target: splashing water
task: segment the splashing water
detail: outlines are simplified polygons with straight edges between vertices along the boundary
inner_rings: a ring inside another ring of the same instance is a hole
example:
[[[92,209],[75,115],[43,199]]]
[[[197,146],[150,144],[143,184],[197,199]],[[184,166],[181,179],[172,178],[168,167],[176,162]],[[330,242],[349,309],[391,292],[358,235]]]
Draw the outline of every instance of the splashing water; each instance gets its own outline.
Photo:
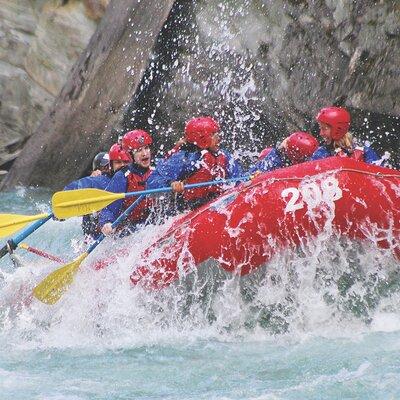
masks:
[[[30,254],[17,251],[21,267],[14,268],[7,256],[1,261],[2,280],[0,292],[0,389],[6,398],[85,399],[147,398],[151,397],[235,399],[244,398],[287,399],[300,397],[315,398],[342,398],[346,396],[384,398],[398,394],[399,367],[397,362],[400,342],[399,279],[398,264],[388,252],[333,236],[302,243],[295,253],[286,251],[252,274],[240,279],[222,272],[212,260],[194,270],[177,284],[156,293],[130,286],[129,276],[142,251],[168,229],[172,220],[163,227],[150,226],[128,238],[116,240],[107,239],[82,267],[73,284],[58,303],[53,306],[44,305],[31,297],[31,288],[58,265]],[[70,248],[80,237],[79,219],[62,222],[50,221],[29,238],[29,243],[72,260],[83,250]],[[15,200],[6,212],[30,212],[47,211],[46,193],[22,190],[16,193],[0,195],[8,200],[11,195]],[[104,270],[94,271],[89,267],[93,260],[106,257],[117,253],[117,259]]]

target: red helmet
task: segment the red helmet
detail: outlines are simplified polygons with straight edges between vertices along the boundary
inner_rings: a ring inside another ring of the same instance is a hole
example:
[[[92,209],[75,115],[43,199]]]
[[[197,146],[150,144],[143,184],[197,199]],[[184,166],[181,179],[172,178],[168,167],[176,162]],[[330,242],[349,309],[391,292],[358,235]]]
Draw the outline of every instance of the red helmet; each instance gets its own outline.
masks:
[[[285,152],[290,161],[294,164],[299,163],[304,161],[312,155],[318,147],[318,142],[316,138],[307,132],[298,131],[291,134],[285,141]]]
[[[260,153],[258,159],[261,160],[265,158],[265,157],[269,155],[269,153],[274,149],[271,147],[267,147],[263,149]]]
[[[339,140],[343,138],[348,131],[350,126],[350,120],[351,120],[349,112],[345,108],[337,107],[329,107],[321,109],[316,118],[318,122],[321,122],[331,126],[331,140]]]
[[[187,122],[185,128],[185,137],[188,142],[194,144],[203,149],[210,147],[212,143],[212,137],[215,133],[219,132],[220,128],[217,122],[213,118],[209,117],[197,117],[199,118],[194,118]]]
[[[111,146],[111,147],[108,153],[110,161],[115,161],[132,162],[132,159],[128,152],[123,149],[122,148],[120,144],[116,143]]]
[[[128,132],[123,136],[122,141],[122,146],[124,150],[129,151],[133,150],[137,150],[142,147],[151,145],[153,141],[151,136],[150,135],[150,134],[143,130],[134,130]]]

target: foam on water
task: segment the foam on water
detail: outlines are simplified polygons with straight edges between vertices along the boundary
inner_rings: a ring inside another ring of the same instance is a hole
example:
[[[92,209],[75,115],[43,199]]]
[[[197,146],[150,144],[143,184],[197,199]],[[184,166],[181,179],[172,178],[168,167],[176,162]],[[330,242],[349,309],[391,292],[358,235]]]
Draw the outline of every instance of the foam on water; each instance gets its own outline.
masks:
[[[222,273],[213,261],[192,272],[178,284],[157,292],[150,292],[130,284],[129,276],[141,253],[153,239],[168,228],[152,227],[116,242],[109,239],[99,247],[99,251],[85,261],[73,284],[57,304],[49,307],[31,298],[31,288],[55,267],[55,263],[39,260],[30,262],[10,273],[5,272],[2,292],[2,335],[11,335],[14,343],[28,348],[104,346],[108,347],[131,346],[180,340],[206,339],[230,340],[239,338],[243,340],[263,339],[271,335],[283,334],[300,339],[312,335],[335,337],[356,335],[373,330],[395,330],[400,318],[398,289],[400,284],[396,262],[389,252],[379,251],[374,247],[335,237],[322,237],[302,245],[295,253],[287,251],[277,256],[264,267],[250,276],[241,278]],[[103,270],[95,271],[89,267],[95,259],[104,257],[128,245],[129,251]],[[390,319],[392,328],[383,328]]]
[[[42,278],[60,265],[18,250],[21,267],[13,268],[8,258],[2,260],[2,282],[0,292],[0,386],[6,394],[25,393],[27,398],[65,399],[110,398],[136,393],[136,398],[159,396],[164,398],[269,399],[311,398],[321,398],[315,393],[331,393],[333,398],[358,393],[362,398],[378,390],[387,394],[395,393],[400,372],[393,366],[400,349],[400,283],[397,262],[389,251],[379,250],[371,242],[362,244],[334,236],[325,223],[325,234],[311,241],[305,241],[294,251],[289,249],[276,256],[265,266],[249,276],[241,278],[222,272],[212,259],[169,288],[154,293],[131,285],[129,276],[145,248],[166,231],[173,221],[169,220],[164,226],[151,226],[124,239],[107,239],[84,262],[72,285],[57,304],[49,307],[32,298],[31,290]],[[82,252],[76,245],[80,236],[78,218],[62,222],[50,221],[30,237],[29,243],[49,252],[72,259]],[[114,262],[102,270],[94,271],[91,266],[95,260],[119,253]],[[63,383],[58,391],[48,381],[49,372],[54,380]],[[113,382],[117,382],[118,391],[112,392]],[[112,366],[113,370],[103,369],[103,364]],[[150,386],[156,377],[158,384]]]

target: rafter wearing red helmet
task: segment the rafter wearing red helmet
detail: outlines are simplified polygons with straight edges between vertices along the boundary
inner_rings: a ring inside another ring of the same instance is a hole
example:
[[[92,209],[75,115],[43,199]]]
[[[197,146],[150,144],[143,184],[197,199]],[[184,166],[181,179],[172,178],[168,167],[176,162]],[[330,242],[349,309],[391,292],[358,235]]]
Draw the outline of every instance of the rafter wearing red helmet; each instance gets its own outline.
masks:
[[[258,162],[248,171],[252,174],[258,172],[265,172],[306,161],[315,151],[318,147],[318,142],[314,136],[307,132],[300,131],[296,131],[286,138],[282,142],[278,148],[266,147],[260,154]]]
[[[117,193],[139,191],[145,188],[146,181],[151,172],[151,147],[153,140],[149,133],[143,130],[138,129],[127,132],[121,139],[122,149],[130,158],[131,162],[114,175],[106,189],[108,191]],[[128,199],[115,201],[101,211],[99,222],[103,234],[108,235],[114,232],[111,225],[125,209],[137,199],[137,197],[129,197]],[[128,218],[127,222],[123,228],[125,232],[132,231],[136,229],[138,225],[144,223],[148,217],[151,204],[151,198],[146,198],[135,208]]]
[[[92,171],[91,175],[74,181],[65,186],[63,190],[69,190],[93,188],[105,190],[110,182],[114,173],[131,161],[129,154],[122,150],[118,144],[113,144],[108,152],[99,152],[94,158],[92,164]],[[99,218],[98,213],[94,213],[83,216],[82,221],[82,229],[85,236],[85,241],[88,242],[95,240],[100,234]]]
[[[117,143],[116,143],[111,146],[111,147],[108,153],[111,167],[113,170],[115,172],[131,163],[132,159],[130,155],[127,151],[122,148],[121,144]]]
[[[315,153],[311,157],[312,160],[320,159],[335,155],[352,158],[369,163],[379,163],[380,158],[367,142],[364,146],[357,146],[353,139],[352,135],[349,131],[351,120],[350,113],[344,108],[340,107],[330,106],[320,110],[316,117],[320,128],[320,135],[323,139],[325,143],[317,149]]]
[[[242,170],[239,164],[227,151],[220,149],[220,127],[216,120],[209,116],[190,119],[186,124],[184,134],[186,143],[181,146],[179,150],[166,159],[159,162],[155,170],[150,176],[147,182],[148,189],[170,186],[175,193],[179,193],[176,206],[178,211],[186,209],[194,209],[213,199],[221,193],[224,188],[216,185],[188,190],[184,190],[184,185],[227,178],[238,177],[242,175]]]

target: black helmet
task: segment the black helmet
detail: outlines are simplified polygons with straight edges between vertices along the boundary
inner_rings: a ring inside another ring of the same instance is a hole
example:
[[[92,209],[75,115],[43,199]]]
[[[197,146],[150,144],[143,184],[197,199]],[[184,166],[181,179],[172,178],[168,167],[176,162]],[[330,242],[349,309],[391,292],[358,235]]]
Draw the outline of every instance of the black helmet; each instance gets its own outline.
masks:
[[[94,158],[92,163],[92,167],[93,171],[96,170],[101,170],[108,166],[110,161],[109,160],[109,156],[107,152],[99,152]]]

